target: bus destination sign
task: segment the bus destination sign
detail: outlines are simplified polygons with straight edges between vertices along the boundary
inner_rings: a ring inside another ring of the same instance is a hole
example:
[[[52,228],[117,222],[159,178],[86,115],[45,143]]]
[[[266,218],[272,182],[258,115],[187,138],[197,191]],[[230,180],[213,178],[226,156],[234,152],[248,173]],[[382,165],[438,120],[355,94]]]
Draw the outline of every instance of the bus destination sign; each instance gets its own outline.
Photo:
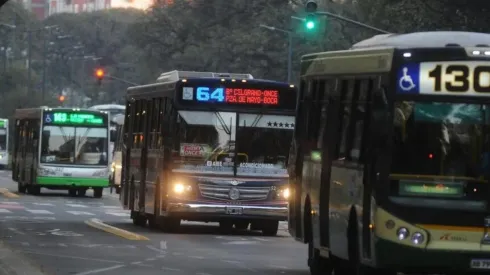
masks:
[[[69,112],[46,112],[44,115],[44,124],[59,125],[85,125],[100,126],[105,124],[104,117],[102,114],[87,113],[75,112],[77,113]]]
[[[2,119],[0,119],[0,128],[6,128],[6,120]]]
[[[181,94],[181,100],[182,104],[187,105],[215,104],[232,106],[255,107],[264,107],[269,108],[294,110],[296,106],[296,94],[295,89],[285,84],[280,86],[276,85],[264,84],[259,82],[253,83],[207,83],[207,80],[203,80],[196,83],[183,83]]]

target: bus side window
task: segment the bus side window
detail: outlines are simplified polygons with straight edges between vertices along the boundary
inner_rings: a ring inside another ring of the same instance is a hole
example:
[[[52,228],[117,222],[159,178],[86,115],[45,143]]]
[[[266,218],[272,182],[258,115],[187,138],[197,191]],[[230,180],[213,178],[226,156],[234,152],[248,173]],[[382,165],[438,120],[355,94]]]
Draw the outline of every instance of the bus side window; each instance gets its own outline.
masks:
[[[348,132],[350,123],[351,115],[351,104],[353,93],[353,86],[351,81],[347,80],[342,80],[340,90],[341,88],[341,96],[340,100],[341,102],[340,106],[339,111],[340,112],[339,117],[341,120],[339,124],[339,130],[338,134],[340,135],[338,150],[338,154],[337,155],[339,160],[346,158],[347,153],[348,149],[347,150],[348,142]]]

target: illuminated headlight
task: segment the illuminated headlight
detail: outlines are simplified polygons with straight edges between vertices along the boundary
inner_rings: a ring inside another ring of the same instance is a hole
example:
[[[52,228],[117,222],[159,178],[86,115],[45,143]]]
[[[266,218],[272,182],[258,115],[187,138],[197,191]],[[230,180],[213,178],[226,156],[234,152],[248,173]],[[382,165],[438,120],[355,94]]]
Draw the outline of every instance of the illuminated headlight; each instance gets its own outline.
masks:
[[[2,153],[1,155],[0,153],[0,159],[4,158],[3,157]]]
[[[290,196],[290,189],[288,188],[284,188],[279,191],[279,198],[282,199],[288,199]]]
[[[113,162],[111,166],[111,172],[114,172],[115,170],[115,163]]]
[[[406,228],[402,227],[397,230],[397,236],[399,240],[403,240],[407,238],[408,238],[409,234],[409,230]]]
[[[417,244],[417,245],[420,244],[424,242],[424,235],[419,232],[415,232],[412,236],[411,239],[412,243]]]
[[[192,190],[192,187],[190,186],[179,183],[175,183],[173,187],[173,191],[178,194],[182,194],[186,192],[188,192]]]

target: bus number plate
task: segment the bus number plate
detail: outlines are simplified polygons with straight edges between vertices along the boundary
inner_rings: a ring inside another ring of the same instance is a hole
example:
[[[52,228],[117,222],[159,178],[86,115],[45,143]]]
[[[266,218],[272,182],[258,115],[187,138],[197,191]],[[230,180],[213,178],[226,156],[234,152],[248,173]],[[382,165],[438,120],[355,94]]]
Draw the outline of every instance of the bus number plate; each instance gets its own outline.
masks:
[[[474,269],[490,269],[490,259],[472,259],[471,262],[470,267]]]
[[[226,214],[233,215],[239,215],[243,214],[243,208],[241,207],[227,207],[225,208]]]

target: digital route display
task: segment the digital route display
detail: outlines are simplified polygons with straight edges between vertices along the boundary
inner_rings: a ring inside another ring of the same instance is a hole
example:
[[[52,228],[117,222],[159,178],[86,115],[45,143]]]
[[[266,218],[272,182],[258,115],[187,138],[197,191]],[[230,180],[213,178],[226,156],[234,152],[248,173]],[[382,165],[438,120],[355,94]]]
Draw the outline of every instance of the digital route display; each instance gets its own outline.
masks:
[[[2,119],[0,119],[0,128],[5,128],[6,126],[6,120]]]
[[[75,125],[86,126],[100,126],[107,125],[107,115],[101,114],[92,113],[74,112],[64,112],[45,112],[44,114],[43,121],[45,125],[72,125],[77,126]]]
[[[406,196],[413,196],[436,197],[460,197],[464,196],[464,189],[463,184],[456,183],[431,183],[412,181],[400,181],[399,186],[399,194]]]
[[[181,84],[181,91],[180,100],[181,104],[189,106],[197,106],[205,104],[212,104],[226,106],[231,106],[249,108],[269,108],[276,109],[295,110],[296,106],[296,99],[297,95],[296,88],[288,86],[290,84],[256,80],[252,82],[251,81],[243,82],[233,82],[229,79],[222,83],[220,79],[201,79],[199,80],[189,80]]]

